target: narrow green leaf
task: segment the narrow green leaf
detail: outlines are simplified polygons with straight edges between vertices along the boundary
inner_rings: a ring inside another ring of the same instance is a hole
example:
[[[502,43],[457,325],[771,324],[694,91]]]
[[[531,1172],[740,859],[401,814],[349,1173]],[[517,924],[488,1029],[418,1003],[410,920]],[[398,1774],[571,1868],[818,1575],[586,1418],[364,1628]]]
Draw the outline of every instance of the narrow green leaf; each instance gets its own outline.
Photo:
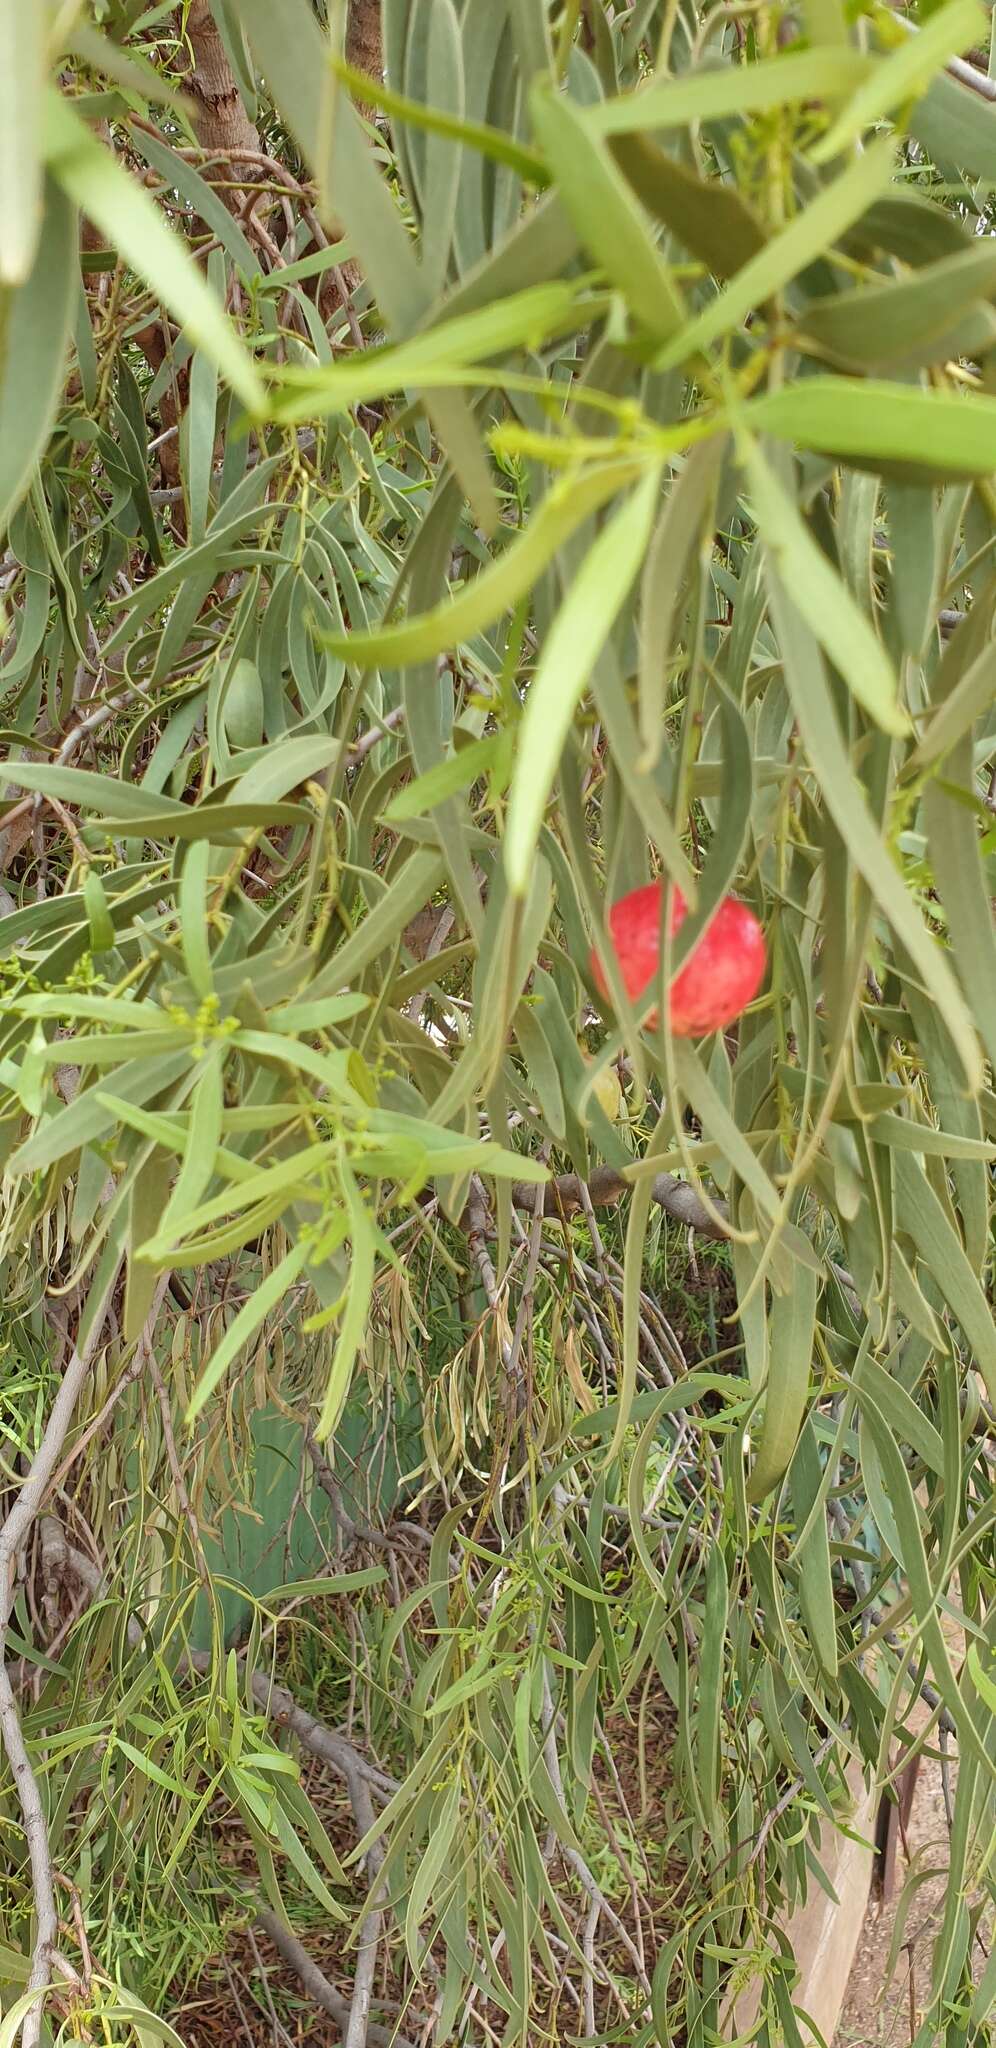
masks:
[[[779,1215],[779,1197],[772,1181],[727,1107],[697,1054],[687,1040],[678,1039],[673,1042],[675,1072],[681,1090],[726,1159],[752,1194],[761,1212],[772,1221]]]
[[[36,259],[42,222],[42,166],[41,137],[45,71],[46,16],[44,6],[21,0],[0,0],[0,190],[4,194],[0,213],[0,287],[21,285],[29,277]]]
[[[900,1440],[910,1445],[929,1468],[940,1478],[944,1478],[944,1447],[940,1434],[907,1392],[902,1383],[867,1352],[856,1361],[852,1376],[854,1384],[867,1390]]]
[[[333,1433],[346,1401],[354,1363],[366,1330],[375,1270],[377,1234],[349,1168],[342,1165],[341,1176],[348,1212],[348,1230],[351,1248],[346,1302],[339,1328],[336,1346],[315,1430],[318,1442],[323,1442]]]
[[[206,1000],[214,993],[209,933],[207,894],[212,855],[210,843],[205,839],[192,844],[183,861],[177,897],[177,906],[181,930],[181,941],[187,975],[197,995]]]
[[[857,51],[834,44],[806,51],[790,50],[777,56],[755,62],[706,67],[676,79],[657,80],[637,92],[606,101],[588,110],[585,118],[592,129],[601,135],[682,128],[692,123],[784,107],[798,101],[848,99],[874,71],[874,60]]]
[[[562,543],[602,504],[639,477],[646,464],[631,460],[596,466],[580,476],[568,475],[558,480],[544,498],[523,533],[485,570],[459,587],[437,608],[396,625],[385,625],[368,634],[323,635],[323,643],[357,668],[398,667],[418,664],[480,632],[527,594]]]
[[[449,269],[459,191],[464,169],[463,155],[448,140],[430,133],[422,140],[420,177],[421,265],[426,285],[435,295],[445,287]],[[425,99],[430,105],[443,106],[459,119],[464,113],[466,92],[461,28],[454,0],[435,0],[427,18]]]
[[[268,1315],[276,1310],[304,1269],[312,1248],[309,1244],[298,1243],[291,1248],[248,1297],[225,1332],[198,1379],[188,1406],[186,1420],[191,1424],[203,1409],[230,1365]]]
[[[519,65],[527,83],[539,74],[551,72],[552,67],[552,49],[548,17],[549,11],[544,0],[509,0],[509,10]]]
[[[218,367],[208,350],[195,351],[190,371],[189,402],[181,424],[181,449],[184,457],[189,513],[189,532],[191,541],[196,544],[205,538],[210,508],[210,497],[215,448],[218,401]],[[208,281],[220,300],[224,299],[225,261],[223,252],[215,250],[208,259]]]
[[[24,789],[58,797],[64,802],[101,813],[113,808],[122,817],[140,816],[148,810],[148,794],[140,789],[119,781],[112,777],[50,763],[15,760],[4,764],[4,779]],[[185,806],[164,797],[161,801],[164,810],[179,812]]]
[[[950,346],[952,327],[973,308],[980,315],[979,338],[984,343],[994,317],[991,308],[981,303],[991,296],[996,280],[996,250],[987,242],[927,265],[907,277],[897,278],[809,302],[798,319],[803,333],[826,350],[862,368],[880,368],[909,361],[914,353],[923,362],[958,351]]]
[[[4,529],[30,485],[36,464],[43,452],[63,384],[74,302],[78,286],[76,210],[58,186],[47,179],[44,215],[32,270],[18,289],[0,287],[0,529]],[[8,0],[9,5],[20,11],[21,0]]]
[[[806,377],[753,401],[743,413],[752,429],[844,459],[898,462],[967,477],[988,477],[996,468],[996,399],[980,392],[960,393],[922,390],[913,386],[853,378]]]
[[[869,1137],[876,1142],[899,1146],[908,1151],[947,1158],[984,1160],[996,1157],[996,1147],[980,1138],[939,1130],[893,1113],[886,1112],[872,1117],[866,1126]]]
[[[336,995],[315,1001],[304,1000],[284,1005],[268,1014],[268,1025],[271,1030],[288,1032],[294,1034],[324,1031],[337,1024],[351,1019],[370,1007],[371,998],[360,993]]]
[[[272,95],[318,178],[327,214],[332,202],[355,244],[390,327],[405,331],[425,309],[427,296],[419,279],[417,257],[385,182],[381,180],[353,109],[340,96],[333,121],[330,117],[334,84],[330,47],[307,0],[236,0],[236,6]]]
[[[917,1251],[972,1348],[978,1369],[982,1373],[990,1401],[996,1400],[996,1329],[984,1292],[972,1270],[964,1250],[920,1164],[907,1154],[895,1154],[896,1224],[913,1238]]]
[[[726,1566],[721,1545],[716,1541],[709,1546],[706,1562],[705,1602],[699,1656],[695,1729],[695,1745],[698,1788],[708,1825],[716,1832],[723,1826],[720,1804],[721,1762],[720,1741],[725,1683],[725,1643],[729,1614],[729,1589]]]
[[[654,362],[658,369],[671,368],[704,351],[718,339],[739,327],[744,319],[835,243],[892,181],[895,147],[891,136],[877,140],[803,208],[747,262],[714,298],[660,351]]]
[[[298,1872],[308,1889],[332,1922],[343,1922],[349,1919],[345,1909],[329,1891],[315,1864],[307,1852],[299,1833],[277,1798],[272,1811],[273,1831],[290,1862]],[[274,1790],[279,1791],[280,1780]]]
[[[443,858],[436,847],[424,847],[418,849],[404,865],[358,928],[338,949],[310,986],[308,997],[312,1000],[339,993],[388,947],[395,943],[412,917],[430,901],[444,871]]]
[[[104,1104],[98,1084],[81,1092],[73,1101],[41,1124],[11,1157],[6,1170],[13,1175],[42,1171],[83,1146],[101,1141],[117,1123],[117,1112]],[[119,1068],[114,1078],[116,1094],[127,1102],[144,1105],[179,1080],[192,1064],[188,1047],[161,1058],[137,1057]]]
[[[705,513],[714,496],[725,442],[718,436],[693,449],[669,487],[645,559],[641,588],[638,683],[639,723],[643,751],[639,766],[648,770],[657,762],[665,740],[664,710],[669,666],[677,651],[678,600],[692,553],[712,544],[711,522],[708,534],[704,530]]]
[[[622,1372],[619,1384],[617,1410],[614,1420],[611,1441],[605,1454],[605,1465],[610,1465],[619,1452],[635,1409],[641,1330],[641,1314],[640,1297],[646,1236],[652,1199],[652,1182],[648,1179],[635,1186],[626,1227],[623,1285],[623,1335]]]
[[[815,1505],[811,1524],[797,1550],[800,1604],[821,1665],[831,1679],[836,1677],[838,1665],[834,1598],[826,1510],[825,1505],[816,1506],[824,1479],[814,1421],[811,1415],[803,1426],[791,1465],[791,1488],[796,1527],[802,1529]]]
[[[757,444],[744,437],[738,442],[739,458],[745,471],[763,545],[798,609],[855,696],[885,732],[903,736],[909,729],[909,721],[898,702],[898,682],[889,657],[866,613],[861,609],[806,526],[795,504],[766,462]]]
[[[114,1737],[114,1747],[122,1752],[146,1778],[186,1802],[190,1802],[194,1795],[175,1778],[163,1770],[149,1757],[119,1735]]]
[[[236,0],[236,5],[275,100],[317,175],[323,212],[329,224],[343,222],[391,332],[407,334],[430,312],[433,296],[386,179],[381,176],[355,112],[341,93],[333,100],[337,87],[330,61],[330,47],[307,0]],[[440,391],[425,407],[486,532],[498,524],[498,509],[485,451],[470,407],[461,393]]]
[[[947,0],[947,4],[917,23],[916,32],[899,50],[877,65],[868,79],[857,89],[843,111],[810,152],[813,162],[828,163],[870,126],[921,92],[949,56],[971,46],[981,30],[981,11],[977,0]]]
[[[247,280],[262,281],[258,257],[230,211],[210,183],[188,162],[161,139],[135,124],[129,130],[130,146],[163,178],[166,186],[174,188],[192,204],[198,216],[211,230]],[[280,269],[281,286],[291,281],[298,265]]]
[[[14,2048],[28,2015],[32,2014],[46,1995],[46,1987],[30,1989],[12,2003],[0,2022],[0,2048]]]
[[[488,124],[457,116],[437,106],[427,106],[396,91],[383,82],[355,69],[343,60],[333,57],[332,64],[336,74],[358,99],[378,108],[393,119],[462,145],[514,171],[524,182],[540,187],[549,182],[549,171],[542,154]]]
[[[988,102],[960,81],[944,72],[931,79],[926,91],[913,105],[907,116],[910,132],[921,143],[934,161],[958,167],[990,182],[996,181],[996,136]]]
[[[829,690],[819,646],[769,555],[766,569],[773,617],[782,650],[785,678],[806,751],[830,813],[855,863],[943,1012],[969,1087],[977,1087],[982,1074],[976,1033],[940,946],[926,927],[888,848],[884,845],[851,764]]]
[[[159,1031],[167,1027],[170,1021],[165,1012],[158,1004],[134,999],[84,996],[68,991],[55,994],[21,997],[11,1006],[17,1014],[29,1017],[73,1019]]]
[[[97,953],[108,950],[115,945],[115,929],[109,913],[107,897],[101,879],[96,870],[91,868],[83,879],[83,895],[87,910],[91,953]]]
[[[169,1194],[171,1167],[169,1156],[157,1147],[139,1169],[132,1184],[129,1213],[126,1286],[123,1325],[126,1342],[138,1342],[155,1296],[156,1273],[136,1257],[137,1251],[161,1217]]]
[[[988,643],[960,677],[948,694],[938,702],[928,725],[916,748],[905,764],[907,774],[917,774],[950,753],[975,722],[987,711],[996,698],[996,640]]]
[[[214,1174],[216,1154],[221,1140],[224,1093],[223,1076],[225,1049],[224,1044],[211,1047],[203,1058],[201,1076],[192,1095],[189,1125],[182,1165],[166,1209],[157,1219],[158,1233],[165,1242],[176,1241],[185,1230],[187,1220],[200,1202]],[[144,1247],[146,1232],[135,1243]]]
[[[50,173],[74,202],[100,229],[110,243],[179,320],[190,340],[205,350],[251,412],[260,416],[266,409],[264,386],[236,331],[181,239],[170,229],[150,196],[86,127],[66,101],[52,89],[46,101],[45,148]]]
[[[89,69],[121,86],[125,91],[156,104],[167,106],[179,113],[183,110],[183,94],[136,48],[127,54],[119,45],[93,27],[84,19],[75,19],[62,27],[65,48],[80,58]]]
[[[643,211],[606,147],[592,134],[582,114],[542,83],[529,96],[534,129],[556,174],[560,195],[584,248],[624,295],[627,305],[649,334],[665,341],[683,327],[686,315],[683,299],[657,246]]]
[[[991,1775],[993,1768],[968,1713],[952,1667],[949,1650],[938,1614],[939,1591],[932,1583],[914,1495],[895,1437],[875,1404],[866,1393],[859,1396],[864,1424],[874,1444],[891,1513],[898,1558],[906,1576],[917,1629],[929,1654],[933,1681],[956,1721],[961,1741],[967,1751],[969,1744]]]
[[[136,838],[190,841],[209,840],[220,846],[235,844],[245,833],[281,825],[293,827],[312,826],[314,814],[301,805],[280,803],[204,802],[159,809],[138,817],[129,814],[101,818],[101,830],[111,839],[128,834]]]
[[[527,1001],[519,1004],[515,1019],[516,1036],[527,1067],[530,1082],[537,1094],[545,1121],[554,1138],[562,1142],[566,1134],[566,1121],[562,1086],[554,1051],[542,1027],[540,1016],[532,1005]]]
[[[437,1809],[431,1824],[427,1851],[422,1858],[409,1892],[405,1921],[405,1941],[410,1963],[417,1976],[422,1969],[424,1949],[420,1934],[421,1924],[450,1857],[460,1815],[461,1779],[458,1771],[449,1786],[436,1803]]]
[[[528,697],[516,754],[504,841],[505,866],[511,892],[524,896],[531,876],[543,814],[575,712],[600,653],[640,569],[650,533],[659,490],[659,471],[652,467],[607,522],[586,555],[547,634]]]
[[[767,230],[752,206],[731,184],[701,177],[676,157],[669,155],[646,134],[618,136],[611,144],[612,156],[651,215],[664,223],[690,253],[700,258],[714,275],[723,278],[733,274],[767,242]]]
[[[502,744],[499,735],[492,735],[470,742],[401,789],[386,806],[383,815],[387,823],[423,816],[451,796],[469,788],[493,767]]]
[[[763,1423],[755,1459],[747,1484],[748,1501],[761,1502],[781,1480],[795,1452],[808,1392],[813,1353],[817,1295],[817,1275],[800,1264],[794,1272],[789,1292],[773,1296],[768,1313],[769,1343],[769,1367],[765,1394]]]
[[[599,309],[599,301],[573,283],[557,281],[533,286],[493,301],[483,310],[465,312],[443,319],[404,340],[363,351],[313,371],[286,372],[283,391],[274,400],[274,417],[287,424],[342,412],[402,390],[439,387],[461,370],[488,362],[510,350],[524,346],[538,347],[558,336],[582,329]]]
[[[944,908],[958,972],[992,1065],[996,1070],[996,936],[993,923],[993,907],[980,850],[980,838],[974,812],[958,802],[936,778],[927,785],[924,802],[930,856]],[[974,773],[972,740],[967,734],[947,758],[946,777],[954,784],[974,792]]]

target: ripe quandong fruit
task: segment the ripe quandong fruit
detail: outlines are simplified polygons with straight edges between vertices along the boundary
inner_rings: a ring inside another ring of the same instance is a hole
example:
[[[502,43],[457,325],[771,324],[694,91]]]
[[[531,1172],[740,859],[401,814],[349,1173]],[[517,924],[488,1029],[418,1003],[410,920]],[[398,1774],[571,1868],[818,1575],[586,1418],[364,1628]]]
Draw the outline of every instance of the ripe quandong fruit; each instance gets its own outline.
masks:
[[[670,1029],[675,1036],[699,1037],[730,1025],[757,993],[766,971],[766,952],[763,928],[749,907],[732,894],[726,897],[669,988]],[[655,882],[621,897],[608,911],[608,930],[627,994],[635,1005],[644,997],[659,971],[662,883]],[[670,926],[672,939],[685,918],[687,905],[676,885],[671,891]],[[597,947],[591,954],[591,970],[602,996],[609,997],[609,987]],[[656,1011],[647,1022],[651,1028],[657,1021]]]

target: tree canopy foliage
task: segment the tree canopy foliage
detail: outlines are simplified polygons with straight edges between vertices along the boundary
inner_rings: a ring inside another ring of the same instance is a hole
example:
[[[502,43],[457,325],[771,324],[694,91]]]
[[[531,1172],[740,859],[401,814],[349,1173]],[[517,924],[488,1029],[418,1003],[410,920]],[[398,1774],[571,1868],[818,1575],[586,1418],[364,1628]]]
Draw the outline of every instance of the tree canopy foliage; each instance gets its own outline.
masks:
[[[902,12],[832,0],[382,0],[186,0],[1,0],[0,285],[2,1445],[0,1560],[0,2041],[200,2042],[216,1977],[275,2017],[362,2043],[719,2042],[746,1985],[758,1993],[744,2039],[807,2041],[784,1918],[820,1881],[821,1836],[914,1751],[957,1748],[943,1916],[916,1985],[915,2048],[990,2039],[996,1681],[990,1193],[996,1131],[996,642],[996,108],[978,0]],[[703,1039],[672,1035],[665,992],[732,889],[764,925],[769,973],[737,1024]],[[646,996],[632,1001],[608,940],[607,905],[658,876],[689,905]],[[293,1973],[240,1990],[226,1959],[252,1939]]]

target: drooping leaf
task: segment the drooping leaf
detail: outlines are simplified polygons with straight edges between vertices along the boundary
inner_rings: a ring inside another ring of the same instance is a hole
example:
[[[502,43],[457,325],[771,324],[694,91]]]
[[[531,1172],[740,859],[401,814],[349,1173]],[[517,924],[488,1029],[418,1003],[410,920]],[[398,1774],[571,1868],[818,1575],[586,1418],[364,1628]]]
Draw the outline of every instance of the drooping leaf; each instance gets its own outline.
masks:
[[[48,180],[43,217],[30,273],[19,287],[0,286],[0,526],[5,526],[30,486],[35,465],[41,455],[53,421],[63,377],[77,283],[75,209],[56,184]]]
[[[543,812],[573,717],[600,650],[639,571],[652,525],[659,485],[658,471],[652,467],[607,522],[592,544],[549,631],[543,656],[530,688],[513,774],[504,845],[506,871],[513,894],[524,894],[533,865]]]
[[[43,7],[19,5],[19,0],[2,0],[0,7],[0,188],[5,196],[0,219],[0,289],[25,284],[35,267],[43,218],[42,119],[45,70],[46,19]]]

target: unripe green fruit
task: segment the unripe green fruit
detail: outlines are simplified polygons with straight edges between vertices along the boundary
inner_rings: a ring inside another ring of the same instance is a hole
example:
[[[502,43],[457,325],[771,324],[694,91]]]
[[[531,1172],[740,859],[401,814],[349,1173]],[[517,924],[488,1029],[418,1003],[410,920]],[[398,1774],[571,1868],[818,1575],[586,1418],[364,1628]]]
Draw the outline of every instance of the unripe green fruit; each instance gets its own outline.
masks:
[[[246,659],[239,659],[235,664],[224,698],[223,713],[226,736],[233,746],[244,749],[256,747],[263,743],[264,705],[262,684],[256,665]]]

